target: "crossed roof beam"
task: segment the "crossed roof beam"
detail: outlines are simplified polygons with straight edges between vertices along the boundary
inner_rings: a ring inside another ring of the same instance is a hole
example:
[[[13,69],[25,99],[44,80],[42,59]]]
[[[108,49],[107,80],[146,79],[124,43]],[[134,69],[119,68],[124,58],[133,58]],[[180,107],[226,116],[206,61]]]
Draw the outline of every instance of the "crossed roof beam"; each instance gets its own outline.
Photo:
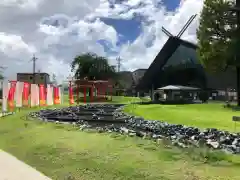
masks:
[[[196,14],[191,16],[183,27],[177,35],[176,37],[180,38],[192,22],[196,17],[198,15]],[[166,35],[170,37],[175,36],[169,32],[166,28],[162,27],[162,30]]]

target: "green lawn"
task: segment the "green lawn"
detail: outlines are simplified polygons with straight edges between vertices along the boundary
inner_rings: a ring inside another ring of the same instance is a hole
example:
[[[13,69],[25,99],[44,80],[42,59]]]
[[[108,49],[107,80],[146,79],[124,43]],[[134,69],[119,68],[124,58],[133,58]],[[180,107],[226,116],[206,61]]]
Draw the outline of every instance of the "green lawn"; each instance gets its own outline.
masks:
[[[234,131],[234,124],[232,121],[232,116],[237,115],[235,116],[240,116],[240,111],[233,111],[230,109],[223,108],[223,104],[219,103],[211,103],[207,104],[201,104],[179,105],[162,105],[158,104],[150,105],[134,105],[136,106],[130,105],[125,108],[126,112],[132,113],[138,116],[142,116],[148,119],[154,120],[162,120],[170,123],[177,124],[184,124],[189,126],[193,126],[203,128],[216,128],[230,131]],[[240,133],[240,122],[236,129]]]
[[[25,120],[25,116],[31,110],[24,110],[15,115],[6,117],[0,119],[0,148],[12,154],[41,171],[50,177],[57,180],[139,180],[234,180],[240,180],[240,156],[228,155],[217,152],[211,152],[205,149],[192,149],[184,150],[174,147],[168,146],[166,142],[161,142],[155,143],[151,141],[138,138],[134,138],[105,133],[99,134],[91,132],[80,132],[77,127],[73,127],[69,125],[62,125],[42,122],[34,120]],[[121,97],[120,99],[115,98],[115,101],[122,103],[133,99]],[[158,112],[156,105],[146,110]],[[137,106],[135,112],[139,108],[147,108],[147,106]],[[150,118],[150,112],[148,117]]]

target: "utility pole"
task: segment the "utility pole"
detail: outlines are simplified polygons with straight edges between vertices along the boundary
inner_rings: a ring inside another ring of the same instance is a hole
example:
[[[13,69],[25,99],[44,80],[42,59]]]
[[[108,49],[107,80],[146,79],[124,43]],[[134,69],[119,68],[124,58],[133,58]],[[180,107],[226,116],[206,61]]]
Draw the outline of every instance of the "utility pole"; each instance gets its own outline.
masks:
[[[30,61],[33,61],[33,84],[35,84],[36,80],[35,81],[36,71],[36,63],[37,57],[36,59],[35,55],[34,53],[32,60]]]
[[[236,68],[237,74],[237,98],[238,96],[237,103],[239,107],[240,105],[240,55],[238,51],[236,53],[236,58],[237,64]],[[236,0],[236,4],[235,8],[236,6],[237,22],[237,47],[240,43],[240,1],[238,0]]]
[[[121,64],[122,59],[119,57],[115,60],[117,60],[117,71],[120,72]]]
[[[235,60],[236,74],[236,79],[237,95],[237,105],[240,106],[240,53],[237,48],[238,46],[239,48],[240,42],[240,0],[235,0],[235,6],[230,8],[229,11],[237,12],[236,13],[236,23],[237,27],[236,32],[236,36],[233,38],[236,38],[236,42],[238,42],[235,44],[234,51]]]

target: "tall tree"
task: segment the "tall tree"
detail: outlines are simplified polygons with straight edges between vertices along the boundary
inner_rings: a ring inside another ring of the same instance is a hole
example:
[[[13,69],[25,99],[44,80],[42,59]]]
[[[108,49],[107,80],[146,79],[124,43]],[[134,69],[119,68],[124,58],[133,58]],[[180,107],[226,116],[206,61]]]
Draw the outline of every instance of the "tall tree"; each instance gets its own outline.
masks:
[[[197,37],[198,37],[198,55],[201,62],[203,65],[209,72],[219,72],[219,71],[225,71],[226,69],[229,68],[235,67],[237,74],[237,84],[239,84],[240,79],[238,77],[240,77],[240,71],[239,71],[240,63],[237,61],[237,58],[236,59],[239,50],[237,50],[237,45],[239,41],[238,40],[239,38],[238,31],[237,30],[237,17],[235,12],[231,10],[235,6],[235,1],[231,0],[228,1],[227,0],[206,0],[204,1],[204,6],[201,14],[200,23],[197,31]],[[238,94],[240,94],[240,88],[239,88],[239,85],[237,85]],[[240,98],[239,98],[239,95],[238,95],[238,105],[240,105]]]
[[[108,61],[105,57],[99,56],[95,55],[97,54],[89,53],[85,53],[87,54],[80,55],[75,57],[71,65],[72,72],[75,72],[75,78],[80,79],[87,78],[90,80],[107,80],[111,78],[115,78],[116,76],[116,72],[114,67],[110,65],[109,65]]]
[[[58,83],[56,79],[56,76],[53,72],[52,79],[52,84],[57,85]]]
[[[4,68],[0,66],[0,80],[3,80],[4,78],[3,74],[2,73],[2,69],[4,69]]]

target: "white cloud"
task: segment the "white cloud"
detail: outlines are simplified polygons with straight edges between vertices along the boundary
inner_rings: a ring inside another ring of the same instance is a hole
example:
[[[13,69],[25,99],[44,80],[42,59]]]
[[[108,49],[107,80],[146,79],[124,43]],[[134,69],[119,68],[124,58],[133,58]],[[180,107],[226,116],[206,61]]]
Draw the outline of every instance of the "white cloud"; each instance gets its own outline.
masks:
[[[28,53],[33,53],[35,52],[35,48],[34,47],[29,45],[24,42],[21,36],[15,35],[7,34],[3,32],[0,32],[0,51],[5,54],[14,57],[18,57],[20,52],[30,54]]]
[[[33,0],[35,1],[29,0],[3,0],[0,2],[0,6],[11,7],[17,7],[25,9],[30,9],[34,8],[34,9],[40,4],[42,0]]]
[[[159,0],[133,0],[129,1],[121,0],[84,0],[80,1],[76,0],[54,0],[50,1],[44,0],[37,0],[33,1],[27,0],[2,0],[0,3],[0,54],[1,62],[9,67],[4,74],[10,78],[13,78],[16,72],[31,71],[31,63],[28,63],[33,52],[35,52],[39,59],[37,64],[38,68],[44,71],[57,74],[58,78],[64,78],[69,75],[69,64],[74,56],[80,53],[91,51],[103,56],[107,56],[113,61],[115,57],[104,51],[104,47],[97,42],[100,40],[105,40],[110,43],[112,49],[119,52],[115,56],[120,56],[123,60],[124,69],[147,68],[168,38],[161,30],[162,26],[169,30],[172,34],[176,35],[186,22],[190,16],[197,13],[199,14],[203,5],[203,0],[186,0],[182,1],[178,9],[174,12],[168,12],[164,6],[159,6]],[[116,46],[120,36],[112,26],[106,24],[98,18],[107,17],[118,19],[131,19],[138,16],[141,20],[142,31],[135,41],[118,46]],[[196,41],[196,29],[198,25],[198,20],[195,20],[181,38],[192,41]]]

